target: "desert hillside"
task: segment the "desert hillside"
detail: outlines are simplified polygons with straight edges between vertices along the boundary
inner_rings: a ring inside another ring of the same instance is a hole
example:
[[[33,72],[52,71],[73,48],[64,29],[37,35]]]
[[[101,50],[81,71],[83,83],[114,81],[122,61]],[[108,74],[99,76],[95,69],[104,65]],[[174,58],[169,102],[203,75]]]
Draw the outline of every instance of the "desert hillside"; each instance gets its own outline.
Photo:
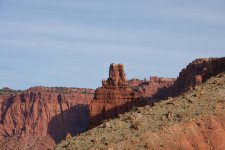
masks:
[[[158,144],[160,147],[169,146],[174,147],[167,138],[162,144],[163,138],[176,137],[175,141],[186,141],[179,138],[183,132],[179,131],[170,131],[178,135],[170,134],[166,135],[160,130],[167,131],[173,130],[173,124],[175,129],[180,129],[191,124],[190,119],[201,116],[204,118],[201,114],[207,115],[206,111],[210,113],[216,108],[217,102],[224,100],[224,75],[219,73],[225,72],[225,57],[220,58],[207,58],[197,59],[186,66],[180,73],[177,79],[160,77],[153,76],[145,80],[136,79],[128,80],[126,78],[125,67],[121,64],[111,64],[109,68],[109,75],[107,79],[102,81],[102,86],[95,90],[84,88],[45,87],[39,86],[30,88],[24,91],[18,91],[7,88],[0,89],[0,149],[8,150],[17,149],[30,149],[45,150],[51,148],[65,140],[73,136],[82,135],[88,135],[88,139],[86,137],[79,142],[80,137],[74,138],[78,145],[83,143],[87,149],[95,147],[105,148],[118,145],[122,145],[129,148],[140,145],[137,149],[141,148],[156,147],[153,149],[158,149]],[[209,132],[199,134],[203,136],[199,139],[205,141],[204,137],[208,137]],[[200,147],[195,141],[188,141],[189,145]],[[152,140],[148,142],[148,138],[159,139],[151,145]],[[111,120],[119,116],[121,117],[118,119],[101,124],[107,120]],[[211,124],[203,121],[206,129]],[[215,138],[217,142],[224,138],[224,135],[220,135],[222,138]],[[214,146],[217,148],[218,144],[214,145],[212,140],[209,146]],[[217,117],[224,117],[215,112]],[[186,135],[188,140],[193,138]],[[137,140],[141,140],[141,142],[133,142]],[[147,107],[136,109],[141,106]],[[101,135],[92,132],[102,133]],[[207,81],[210,77],[214,77],[208,81]],[[173,100],[174,96],[179,96]],[[126,112],[131,112],[122,116]],[[169,101],[163,101],[169,98]],[[203,144],[204,150],[206,145]],[[204,129],[202,125],[200,129]],[[188,127],[189,131],[192,128]]]
[[[205,82],[192,90],[175,98],[168,98],[167,100],[155,103],[151,106],[147,106],[140,108],[136,108],[115,119],[106,121],[102,124],[86,132],[65,141],[55,147],[56,150],[66,149],[124,149],[198,149],[216,149],[220,150],[225,149],[225,77],[225,73],[223,72],[209,79]]]

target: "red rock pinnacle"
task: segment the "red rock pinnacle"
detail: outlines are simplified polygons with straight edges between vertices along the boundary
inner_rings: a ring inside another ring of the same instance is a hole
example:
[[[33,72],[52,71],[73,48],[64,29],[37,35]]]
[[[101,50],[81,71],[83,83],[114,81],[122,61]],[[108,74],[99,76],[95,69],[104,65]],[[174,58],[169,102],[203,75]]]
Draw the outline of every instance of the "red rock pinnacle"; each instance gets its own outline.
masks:
[[[104,79],[102,82],[102,87],[101,87],[96,90],[94,99],[90,104],[90,127],[91,127],[98,124],[103,120],[110,118],[116,117],[117,115],[125,112],[132,108],[134,106],[139,106],[145,104],[145,103],[140,100],[140,95],[136,92],[131,89],[128,85],[128,81],[126,80],[126,76],[124,70],[124,66],[121,64],[111,64],[109,70],[109,78],[105,81]]]

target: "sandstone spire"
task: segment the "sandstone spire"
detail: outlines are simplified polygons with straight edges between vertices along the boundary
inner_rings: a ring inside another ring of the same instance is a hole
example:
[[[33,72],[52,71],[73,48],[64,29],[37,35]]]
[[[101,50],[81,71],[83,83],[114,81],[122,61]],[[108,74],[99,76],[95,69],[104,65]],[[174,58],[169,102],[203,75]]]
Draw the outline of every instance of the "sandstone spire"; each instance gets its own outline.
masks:
[[[126,79],[126,75],[124,71],[124,66],[121,64],[116,64],[112,63],[109,68],[109,78],[105,81],[104,79],[102,82],[102,86],[105,88],[124,88],[128,87],[128,83]]]
[[[100,123],[102,120],[115,117],[119,114],[123,113],[129,110],[134,106],[141,106],[145,104],[144,102],[140,101],[140,95],[136,92],[131,89],[128,85],[128,80],[127,82],[125,73],[124,69],[124,66],[121,64],[111,64],[109,68],[109,78],[105,81],[104,79],[102,82],[102,87],[98,88],[95,92],[95,95],[94,99],[90,104],[89,108],[90,112],[90,127],[92,127]]]

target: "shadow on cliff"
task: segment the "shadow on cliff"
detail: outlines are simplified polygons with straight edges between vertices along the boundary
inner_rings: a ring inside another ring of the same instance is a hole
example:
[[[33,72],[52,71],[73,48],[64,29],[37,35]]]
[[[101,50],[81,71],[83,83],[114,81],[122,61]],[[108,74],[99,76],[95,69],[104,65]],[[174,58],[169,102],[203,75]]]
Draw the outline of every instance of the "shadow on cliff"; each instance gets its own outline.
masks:
[[[154,106],[154,104],[166,99],[171,96],[173,97],[170,92],[171,92],[171,89],[173,89],[173,85],[166,87],[162,87],[158,89],[158,90],[153,96],[149,97],[142,97],[136,98],[129,102],[127,102],[117,106],[110,109],[107,109],[107,106],[98,114],[90,117],[90,122],[89,129],[91,129],[103,123],[104,121],[116,118],[121,114],[123,114],[130,111],[136,111],[137,109],[137,107],[143,107],[147,105]],[[110,106],[110,103],[109,104]]]
[[[165,87],[161,88],[151,97],[141,97],[133,100],[129,102],[118,104],[112,108],[113,104],[109,102],[102,110],[95,115],[90,117],[90,125],[89,122],[89,105],[77,105],[64,112],[53,118],[49,124],[48,132],[57,143],[66,138],[67,133],[69,133],[73,136],[77,135],[77,134],[87,130],[88,129],[96,127],[100,124],[105,120],[116,118],[120,114],[130,111],[136,110],[136,107],[142,107],[146,105],[154,105],[154,103],[168,98],[169,97],[175,97],[180,95],[183,93],[195,88],[198,85],[204,82],[211,77],[216,75],[224,71],[225,71],[225,58],[220,58],[222,59],[208,62],[203,62],[201,65],[193,63],[187,66],[187,68],[182,70],[174,84],[169,87]]]
[[[127,102],[107,110],[107,105],[99,114],[91,116],[90,118],[90,122],[89,129],[95,128],[97,126],[103,123],[104,121],[109,120],[115,118],[116,118],[121,114],[123,114],[130,111],[134,111],[138,108],[136,107],[142,107],[148,104],[147,101],[147,99],[141,98],[136,98],[129,102]]]
[[[65,111],[63,111],[59,114],[51,119],[48,125],[48,133],[53,139],[57,144],[59,143],[66,138],[67,134],[74,136],[78,134],[87,130],[88,129],[89,121],[89,105],[79,104],[72,107]]]

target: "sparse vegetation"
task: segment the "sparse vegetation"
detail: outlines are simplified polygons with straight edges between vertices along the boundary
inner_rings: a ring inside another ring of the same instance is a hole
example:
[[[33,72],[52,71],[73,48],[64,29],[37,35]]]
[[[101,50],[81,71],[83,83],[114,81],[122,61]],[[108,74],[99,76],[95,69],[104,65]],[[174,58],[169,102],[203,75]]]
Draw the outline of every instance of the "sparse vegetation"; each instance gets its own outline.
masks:
[[[21,92],[21,90],[15,90],[5,87],[1,89],[0,90],[0,94],[9,94],[14,93]]]
[[[140,149],[145,149],[149,148],[153,144],[157,144],[157,138],[154,140],[154,133],[158,133],[165,132],[165,129],[174,125],[179,125],[187,123],[198,118],[212,114],[217,114],[217,110],[220,109],[225,110],[224,106],[225,98],[225,73],[224,73],[210,79],[205,83],[197,87],[192,91],[175,98],[170,98],[166,100],[154,104],[154,106],[147,106],[140,108],[134,108],[129,112],[128,112],[123,115],[119,115],[119,118],[114,119],[104,123],[104,125],[101,125],[78,136],[64,142],[57,146],[56,147],[57,150],[66,149],[104,149],[108,148],[123,149],[127,148]],[[162,148],[166,148],[168,146],[162,141],[158,142],[158,147]],[[186,131],[185,129],[181,130],[185,133]],[[197,126],[201,126],[200,122]],[[155,141],[156,143],[151,143]],[[220,104],[220,107],[217,106]]]

